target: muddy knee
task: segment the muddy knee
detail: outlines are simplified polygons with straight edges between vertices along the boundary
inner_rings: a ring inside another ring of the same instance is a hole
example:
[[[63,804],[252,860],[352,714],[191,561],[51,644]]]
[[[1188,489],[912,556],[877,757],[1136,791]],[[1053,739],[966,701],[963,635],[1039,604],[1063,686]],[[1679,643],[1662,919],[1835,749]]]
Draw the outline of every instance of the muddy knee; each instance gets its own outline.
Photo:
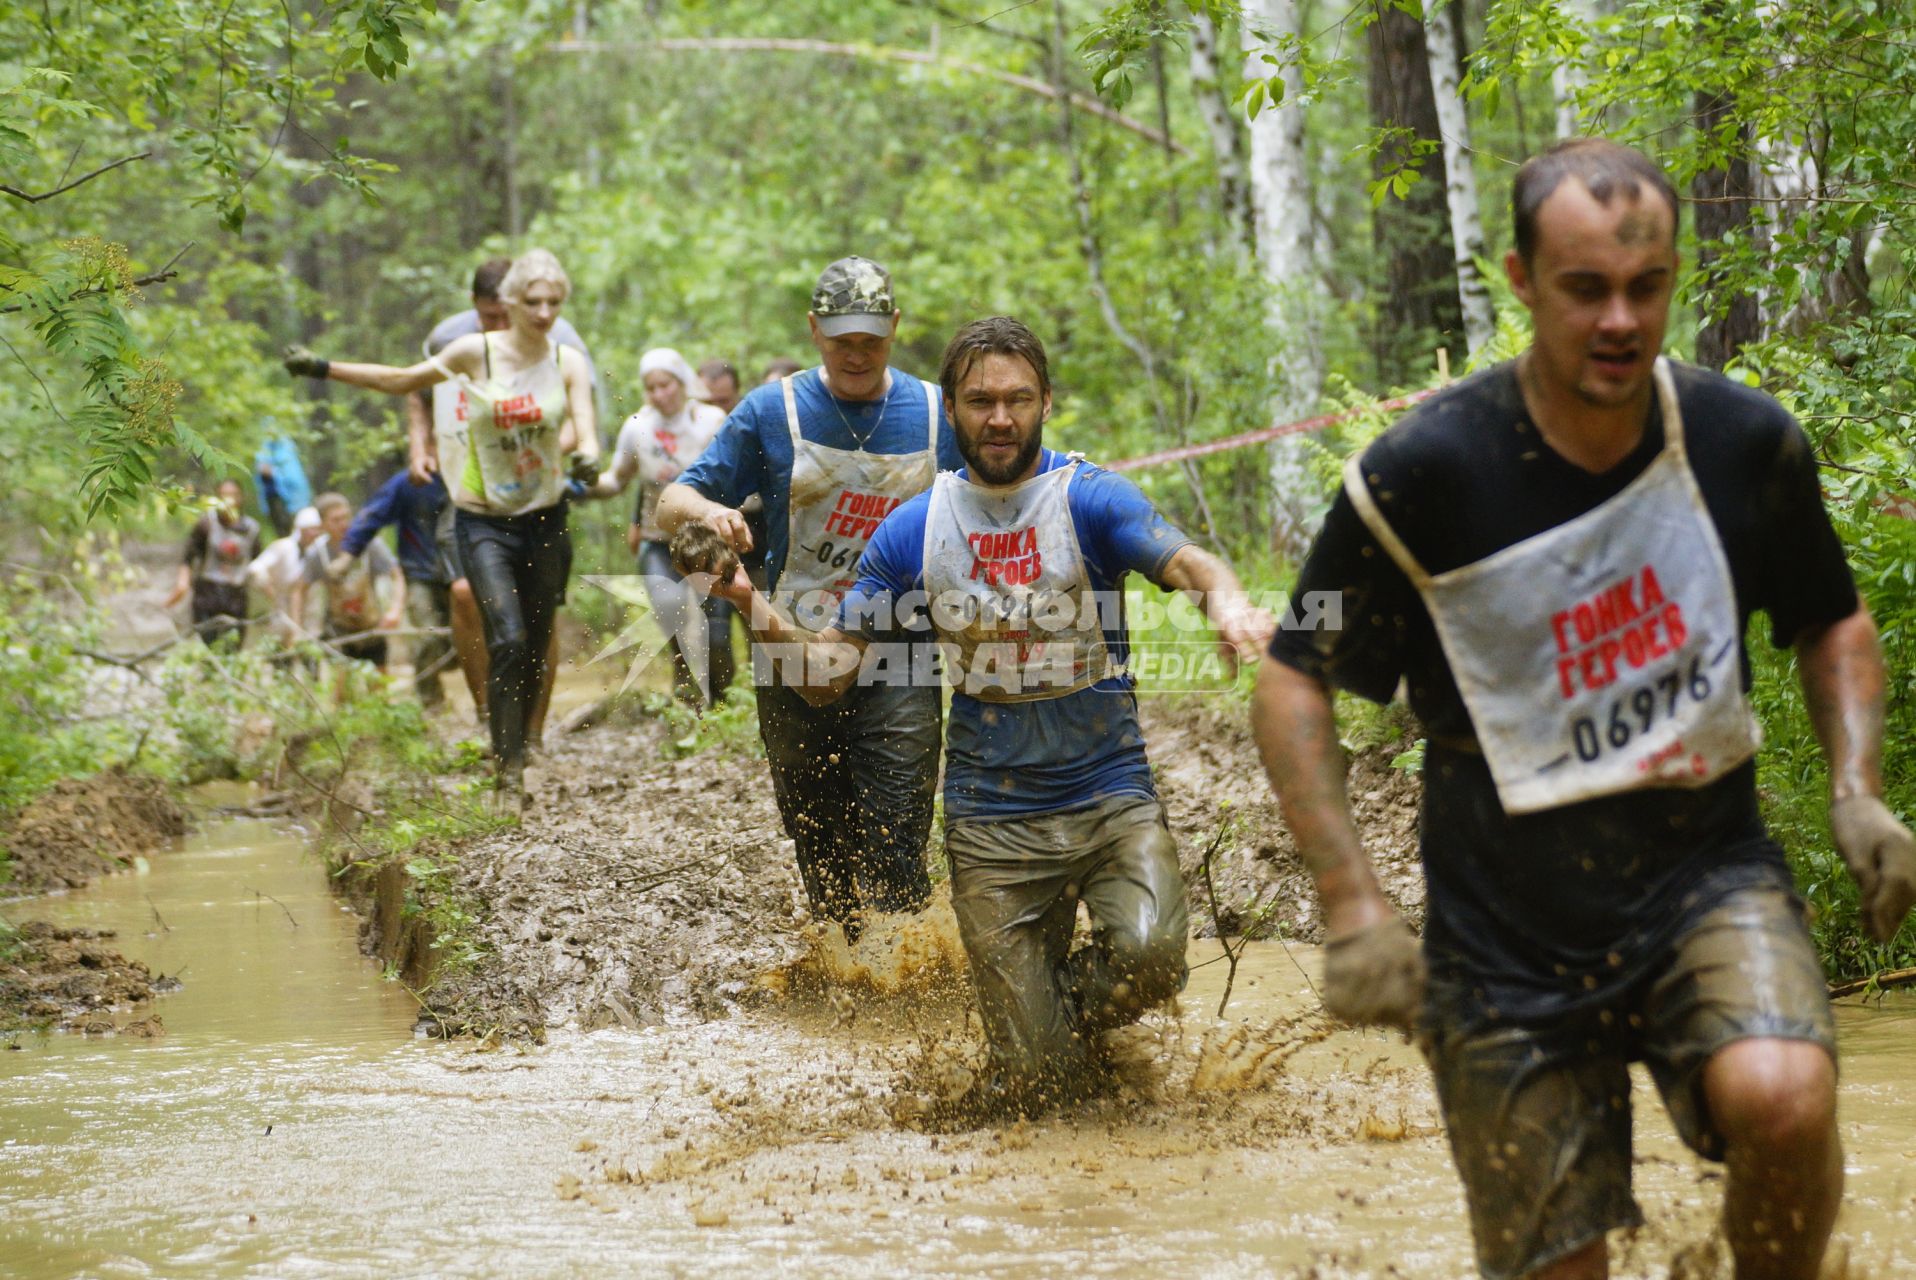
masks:
[[[1148,935],[1110,935],[1105,942],[1106,961],[1113,976],[1109,997],[1112,1008],[1107,1013],[1136,1014],[1175,995],[1184,985],[1187,975],[1184,939],[1161,930]]]

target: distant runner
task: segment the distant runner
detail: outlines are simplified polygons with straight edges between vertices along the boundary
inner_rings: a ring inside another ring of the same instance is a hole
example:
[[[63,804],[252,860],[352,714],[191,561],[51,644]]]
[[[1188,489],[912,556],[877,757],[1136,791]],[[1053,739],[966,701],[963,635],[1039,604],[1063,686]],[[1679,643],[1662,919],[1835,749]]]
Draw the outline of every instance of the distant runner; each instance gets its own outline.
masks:
[[[246,572],[259,550],[260,524],[242,511],[243,491],[238,481],[224,480],[217,487],[218,504],[197,519],[187,539],[176,583],[162,607],[171,610],[191,594],[191,620],[195,634],[209,646],[227,633],[242,636],[248,608]]]
[[[324,621],[321,637],[344,655],[384,671],[389,657],[388,637],[379,633],[397,628],[406,596],[405,583],[398,563],[382,542],[372,541],[360,556],[342,550],[355,519],[351,502],[339,493],[326,493],[314,500],[326,537],[307,548],[301,578],[292,589],[290,611],[294,618],[305,618],[307,594],[315,588],[322,592]]]
[[[1677,198],[1666,176],[1639,153],[1601,139],[1561,142],[1522,166],[1512,191],[1516,245],[1504,265],[1536,333],[1526,353],[1439,393],[1353,459],[1297,589],[1343,593],[1342,631],[1280,631],[1261,672],[1253,719],[1270,778],[1320,894],[1327,938],[1324,1003],[1347,1021],[1419,1028],[1469,1206],[1479,1268],[1486,1277],[1598,1278],[1609,1274],[1605,1233],[1643,1221],[1631,1193],[1630,1061],[1646,1061],[1679,1135],[1702,1156],[1726,1162],[1723,1227],[1739,1277],[1815,1277],[1841,1197],[1834,1032],[1825,981],[1783,853],[1760,821],[1744,639],[1753,610],[1767,613],[1773,643],[1794,646],[1807,705],[1831,764],[1831,829],[1862,890],[1862,922],[1879,942],[1895,935],[1916,893],[1916,842],[1879,799],[1885,675],[1875,631],[1822,505],[1814,453],[1799,426],[1773,399],[1713,373],[1660,359],[1676,273]],[[1427,737],[1421,834],[1429,907],[1422,948],[1382,896],[1350,815],[1330,693],[1334,685],[1383,703],[1403,681]]]
[[[668,537],[688,523],[703,523],[739,553],[753,545],[740,504],[757,494],[765,503],[768,581],[775,597],[815,620],[828,620],[855,577],[858,558],[885,513],[929,487],[937,469],[960,464],[935,387],[888,368],[899,317],[889,275],[878,264],[852,256],[830,264],[817,282],[808,323],[823,366],[755,389],[736,409],[710,447],[660,499],[657,524]],[[935,687],[860,687],[834,706],[814,709],[795,691],[761,676],[757,693],[760,727],[783,825],[792,839],[813,912],[857,938],[860,913],[916,910],[930,895],[922,851],[930,824],[940,742],[940,693]]]
[[[639,481],[639,498],[633,526],[638,566],[656,621],[668,636],[673,656],[675,692],[685,701],[700,707],[722,699],[733,679],[735,663],[730,641],[732,609],[718,598],[697,599],[673,565],[654,513],[662,490],[699,457],[723,425],[726,414],[701,398],[708,390],[676,349],[658,348],[643,353],[638,370],[648,403],[626,421],[618,436],[612,463],[593,490],[593,496],[610,497],[622,492],[635,476]]]
[[[435,537],[439,517],[448,504],[445,488],[435,473],[426,485],[416,485],[404,470],[390,477],[357,513],[338,548],[341,555],[361,557],[383,528],[395,527],[398,562],[405,581],[405,613],[414,633],[408,642],[414,671],[414,690],[423,708],[441,707],[445,699],[440,673],[455,655],[447,633],[451,625],[450,572]]]
[[[303,578],[307,548],[324,536],[322,520],[316,508],[308,506],[298,510],[292,521],[292,533],[269,544],[248,566],[248,581],[269,601],[272,630],[282,644],[292,644],[302,635],[305,620],[290,613],[293,589]]]
[[[1097,1036],[1177,993],[1186,977],[1187,911],[1176,848],[1154,788],[1138,716],[1120,593],[1130,571],[1197,599],[1231,652],[1257,653],[1270,637],[1271,617],[1250,605],[1230,568],[1170,526],[1130,480],[1041,446],[1051,398],[1044,346],[1020,321],[995,316],[961,328],[946,350],[939,382],[967,470],[938,476],[932,488],[889,513],[873,536],[835,624],[816,636],[798,630],[736,573],[716,590],[748,613],[760,644],[790,663],[799,648],[820,680],[798,691],[819,704],[856,692],[865,682],[912,670],[910,635],[932,627],[944,648],[953,693],[945,784],[945,837],[957,916],[996,1069],[946,1111],[953,1121],[976,1121],[1081,1095],[1097,1087]],[[1080,899],[1091,915],[1094,944],[1068,954]]]
[[[566,524],[567,471],[585,482],[596,480],[599,454],[590,364],[578,352],[557,343],[551,335],[571,285],[559,262],[550,252],[534,249],[516,259],[499,288],[512,322],[504,334],[479,333],[457,339],[438,355],[412,367],[334,363],[298,349],[287,353],[286,366],[293,374],[338,380],[402,396],[454,378],[466,393],[466,432],[439,440],[439,461],[456,509],[457,555],[483,612],[489,657],[488,716],[501,796],[522,804],[529,723],[541,689],[549,644],[570,571],[572,547]]]
[[[742,398],[738,372],[731,362],[718,358],[705,360],[698,368],[697,373],[707,392],[706,401],[727,416],[736,407]]]
[[[277,537],[284,538],[292,532],[294,515],[312,504],[312,491],[295,443],[289,438],[280,437],[265,441],[255,454],[255,479],[261,511],[266,513]]]

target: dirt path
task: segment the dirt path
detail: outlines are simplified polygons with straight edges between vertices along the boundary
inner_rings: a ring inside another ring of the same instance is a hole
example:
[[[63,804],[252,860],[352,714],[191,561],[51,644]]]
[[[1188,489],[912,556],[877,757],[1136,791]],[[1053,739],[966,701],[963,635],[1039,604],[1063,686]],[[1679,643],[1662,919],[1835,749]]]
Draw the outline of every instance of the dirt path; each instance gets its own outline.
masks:
[[[468,1028],[644,1026],[672,1014],[717,1017],[786,983],[765,975],[789,969],[800,984],[812,968],[875,986],[947,987],[963,1001],[962,958],[946,912],[901,932],[880,930],[853,955],[828,953],[837,937],[809,924],[790,843],[780,827],[764,767],[746,743],[676,759],[664,758],[668,730],[654,719],[548,735],[548,752],[531,779],[539,800],[521,826],[474,841],[461,851],[456,890],[481,904],[488,959],[477,971],[443,983],[431,1000],[442,1016]],[[1182,849],[1196,937],[1217,933],[1200,863],[1224,818],[1230,824],[1212,860],[1220,917],[1233,934],[1257,918],[1275,935],[1313,941],[1319,934],[1314,895],[1263,778],[1240,704],[1215,709],[1196,700],[1148,700],[1144,723],[1169,819]],[[1417,778],[1388,766],[1388,753],[1371,753],[1353,764],[1352,793],[1388,891],[1413,919],[1421,918],[1421,886],[1413,850]],[[929,855],[935,881],[945,876],[941,853]]]

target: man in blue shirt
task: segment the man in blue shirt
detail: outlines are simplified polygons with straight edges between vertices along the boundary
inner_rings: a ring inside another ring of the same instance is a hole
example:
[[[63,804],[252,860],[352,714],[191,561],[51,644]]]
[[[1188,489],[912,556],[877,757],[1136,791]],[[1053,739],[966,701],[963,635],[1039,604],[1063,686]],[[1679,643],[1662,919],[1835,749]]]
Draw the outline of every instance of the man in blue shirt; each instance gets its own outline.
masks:
[[[359,511],[341,543],[343,555],[359,557],[382,529],[395,526],[399,562],[406,584],[406,611],[409,626],[419,633],[412,638],[411,649],[415,692],[424,707],[432,709],[445,703],[439,673],[452,660],[450,570],[440,552],[435,530],[442,510],[447,504],[447,492],[435,473],[424,486],[415,484],[404,470],[391,476]]]
[[[755,545],[740,505],[761,496],[767,537],[765,570],[773,595],[817,626],[829,621],[853,580],[860,555],[885,514],[930,486],[936,470],[960,464],[935,388],[889,369],[889,355],[899,318],[888,273],[867,259],[851,257],[830,264],[814,291],[808,326],[822,366],[760,386],[744,398],[697,461],[662,493],[655,519],[667,537],[689,524],[705,525],[739,554]],[[755,661],[760,725],[777,802],[814,912],[857,938],[860,912],[916,911],[930,896],[922,851],[931,820],[939,750],[941,703],[936,686],[864,686],[831,707],[814,707]]]
[[[1013,318],[993,317],[963,327],[948,346],[939,381],[966,468],[895,509],[874,534],[835,624],[816,634],[800,630],[735,571],[715,590],[747,613],[760,644],[805,673],[796,686],[806,699],[826,704],[874,680],[929,677],[929,664],[914,664],[899,636],[935,631],[953,688],[944,799],[954,904],[996,1070],[940,1112],[960,1122],[1082,1095],[1096,1085],[1096,1038],[1179,991],[1186,975],[1187,911],[1176,848],[1155,792],[1141,732],[1118,593],[1129,571],[1196,598],[1229,655],[1258,652],[1273,629],[1269,614],[1251,606],[1231,569],[1169,525],[1131,481],[1042,446],[1042,424],[1051,406],[1046,356],[1035,334]],[[1080,899],[1093,921],[1093,945],[1068,952]]]

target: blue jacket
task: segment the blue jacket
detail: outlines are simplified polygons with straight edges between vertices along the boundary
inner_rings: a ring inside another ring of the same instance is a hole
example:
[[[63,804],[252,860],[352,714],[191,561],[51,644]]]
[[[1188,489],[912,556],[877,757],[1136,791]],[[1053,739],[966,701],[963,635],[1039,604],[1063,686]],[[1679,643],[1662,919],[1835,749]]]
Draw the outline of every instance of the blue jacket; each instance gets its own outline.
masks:
[[[255,455],[255,480],[261,511],[270,510],[269,492],[276,490],[290,515],[312,504],[313,494],[296,446],[292,440],[281,437],[262,444]],[[260,475],[259,468],[266,465],[272,466],[273,476],[270,481]]]
[[[447,500],[446,488],[436,474],[426,486],[413,485],[406,470],[393,475],[359,510],[344,539],[343,550],[349,556],[361,555],[379,531],[391,525],[397,528],[397,553],[403,574],[408,581],[444,583],[451,581],[437,546],[435,528],[440,511]]]

